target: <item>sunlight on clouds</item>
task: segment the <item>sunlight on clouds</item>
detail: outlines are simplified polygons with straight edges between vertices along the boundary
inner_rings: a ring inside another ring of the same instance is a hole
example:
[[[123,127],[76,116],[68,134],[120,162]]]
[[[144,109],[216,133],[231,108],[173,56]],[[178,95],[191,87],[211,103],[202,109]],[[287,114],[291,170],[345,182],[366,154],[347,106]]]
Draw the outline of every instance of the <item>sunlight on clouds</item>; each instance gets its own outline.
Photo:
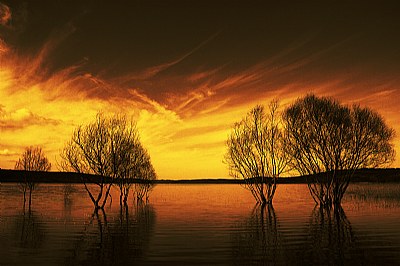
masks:
[[[73,130],[79,124],[87,123],[93,119],[98,111],[102,110],[106,111],[113,110],[113,106],[106,102],[94,99],[86,99],[78,93],[74,93],[74,86],[68,87],[68,77],[58,74],[52,77],[45,82],[41,82],[38,76],[38,80],[32,79],[27,82],[27,77],[21,75],[21,66],[15,69],[11,68],[15,65],[11,65],[2,64],[3,67],[0,71],[0,128],[1,132],[0,149],[9,151],[0,153],[0,167],[5,168],[13,168],[15,162],[20,154],[26,146],[37,145],[42,146],[45,152],[54,166],[60,150],[64,144],[70,137]],[[70,97],[65,97],[65,91],[62,96],[56,95],[57,87],[62,87],[71,94]],[[51,90],[47,87],[52,86]],[[26,67],[30,67],[29,63]],[[53,170],[57,169],[53,166]]]
[[[311,92],[321,96],[331,96],[347,104],[359,104],[370,107],[379,112],[397,132],[395,144],[398,151],[400,147],[400,115],[398,108],[399,80],[387,79],[365,80],[360,73],[340,73],[328,79],[314,74],[303,74],[302,68],[317,58],[319,54],[285,63],[280,62],[290,50],[268,60],[243,70],[228,74],[223,72],[223,66],[186,75],[169,76],[158,79],[158,73],[178,63],[185,58],[148,69],[144,76],[135,77],[131,75],[107,80],[84,69],[87,59],[53,73],[47,73],[44,66],[53,48],[75,29],[71,26],[45,44],[36,56],[24,57],[13,54],[7,45],[0,38],[0,168],[13,168],[16,160],[26,146],[41,145],[57,171],[56,164],[60,150],[71,135],[76,126],[90,122],[99,111],[107,114],[116,113],[124,113],[136,120],[143,144],[149,151],[156,171],[161,179],[224,177],[228,175],[227,167],[222,162],[226,150],[225,143],[233,124],[238,121],[256,104],[266,104],[273,99],[280,100],[281,108],[285,108],[299,97]],[[163,91],[163,100],[155,100],[157,95],[146,94],[146,88],[124,85],[125,80],[141,79],[152,78],[147,81],[157,87],[171,87]],[[400,159],[398,154],[394,167],[400,167]]]
[[[36,80],[20,76],[22,67],[16,68],[18,72],[13,72],[11,67],[1,72],[0,96],[2,100],[0,109],[2,130],[1,140],[0,167],[7,168],[13,168],[16,160],[26,146],[37,145],[42,146],[53,165],[55,171],[59,152],[63,145],[70,137],[72,132],[77,125],[87,123],[93,119],[98,111],[107,113],[122,112],[136,119],[142,142],[149,151],[155,167],[161,178],[193,178],[226,176],[225,166],[221,163],[224,150],[224,144],[230,125],[234,121],[230,112],[210,115],[193,116],[183,119],[174,111],[167,108],[135,89],[129,90],[128,97],[100,97],[93,95],[92,90],[96,90],[97,86],[109,84],[88,74],[70,77],[74,69],[70,68],[56,73],[44,80],[40,77]],[[192,130],[190,134],[178,134]],[[195,92],[191,96],[200,97]],[[85,85],[90,89],[83,91]],[[207,91],[206,96],[212,96]]]
[[[229,109],[210,115],[198,115],[180,120],[168,119],[166,116],[162,117],[142,110],[138,123],[143,142],[149,150],[153,161],[160,175],[160,178],[171,178],[175,179],[180,178],[186,179],[212,177],[227,177],[227,168],[222,162],[225,151],[225,142],[232,124],[242,117],[243,112],[247,112],[247,106],[243,106],[239,108]]]
[[[361,91],[362,83],[349,86],[345,80],[338,78],[329,82],[307,83],[301,81],[272,86],[273,79],[267,87],[265,80],[261,79],[263,70],[257,67],[239,74],[226,77],[208,85],[200,84],[183,94],[170,96],[168,107],[154,100],[139,89],[123,89],[89,73],[75,75],[78,65],[55,73],[43,81],[39,76],[37,80],[19,76],[24,72],[20,66],[17,73],[10,67],[0,69],[0,127],[1,131],[0,152],[0,168],[12,168],[19,155],[27,145],[41,145],[54,166],[58,158],[59,151],[70,137],[72,132],[77,125],[91,122],[99,110],[105,113],[115,113],[122,112],[135,119],[144,145],[149,151],[159,178],[189,178],[226,177],[228,173],[226,165],[222,163],[226,148],[225,143],[233,123],[240,120],[255,104],[266,104],[274,98],[280,99],[282,108],[309,92],[337,98],[344,103],[359,103],[370,107],[380,112],[389,124],[395,128],[399,135],[399,115],[396,98],[398,90],[393,84],[379,86],[375,84],[376,91]],[[396,148],[400,146],[399,136],[395,141]],[[400,165],[398,158],[394,166]]]
[[[0,155],[6,155],[4,156],[10,155],[10,151],[7,149],[4,149],[0,150]]]

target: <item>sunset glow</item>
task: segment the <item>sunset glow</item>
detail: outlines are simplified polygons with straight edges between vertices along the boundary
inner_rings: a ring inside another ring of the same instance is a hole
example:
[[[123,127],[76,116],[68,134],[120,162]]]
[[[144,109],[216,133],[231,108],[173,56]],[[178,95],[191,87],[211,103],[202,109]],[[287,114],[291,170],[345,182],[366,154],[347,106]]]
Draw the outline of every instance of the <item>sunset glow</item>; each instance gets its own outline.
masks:
[[[395,144],[397,155],[392,167],[400,167],[400,41],[398,37],[400,26],[398,15],[390,6],[365,6],[361,11],[352,6],[333,11],[317,6],[307,12],[307,7],[301,7],[296,17],[300,22],[281,22],[279,16],[289,17],[296,8],[284,11],[278,6],[263,7],[235,5],[224,10],[226,5],[213,5],[211,1],[192,6],[179,2],[169,6],[153,3],[143,3],[120,7],[110,6],[104,2],[71,3],[66,0],[62,7],[52,3],[31,1],[24,4],[0,2],[0,168],[11,169],[26,146],[40,145],[56,169],[60,151],[76,126],[91,121],[99,111],[107,113],[124,113],[136,120],[143,144],[148,149],[159,179],[183,179],[228,177],[227,167],[222,162],[226,148],[225,143],[233,123],[241,119],[250,108],[257,104],[265,104],[274,97],[280,99],[282,107],[310,92],[323,96],[332,96],[344,103],[368,106],[380,113],[388,124],[396,130]]]

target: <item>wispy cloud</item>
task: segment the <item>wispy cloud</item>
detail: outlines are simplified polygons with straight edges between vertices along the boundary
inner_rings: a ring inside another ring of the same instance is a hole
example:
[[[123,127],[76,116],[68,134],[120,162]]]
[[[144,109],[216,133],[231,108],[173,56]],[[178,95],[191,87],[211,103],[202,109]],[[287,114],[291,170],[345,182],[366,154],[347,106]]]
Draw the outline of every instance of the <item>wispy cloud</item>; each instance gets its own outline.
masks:
[[[173,66],[178,64],[193,54],[204,46],[215,38],[221,32],[216,32],[216,33],[212,35],[191,50],[185,54],[184,54],[175,60],[157,66],[151,67],[138,74],[138,76],[142,79],[147,79],[155,76],[161,72],[162,72]]]
[[[337,43],[325,48],[304,53],[297,53],[309,45],[309,39],[284,48],[273,55],[245,68],[232,68],[229,62],[207,68],[203,64],[176,74],[160,75],[186,60],[215,39],[220,33],[216,32],[197,46],[173,60],[136,72],[132,71],[128,75],[107,77],[98,72],[89,71],[87,59],[51,73],[47,67],[56,48],[76,30],[71,23],[58,33],[53,33],[43,47],[34,54],[24,56],[10,49],[6,43],[0,41],[0,55],[3,50],[0,72],[0,128],[1,132],[0,153],[0,167],[12,167],[21,149],[29,145],[42,145],[53,161],[76,126],[90,122],[98,111],[109,113],[123,112],[136,119],[143,143],[150,152],[156,168],[162,178],[188,178],[209,176],[214,177],[227,175],[226,167],[221,163],[225,149],[225,142],[231,126],[256,104],[264,104],[274,98],[280,98],[284,105],[309,92],[336,97],[346,103],[358,103],[370,106],[383,114],[400,133],[400,117],[396,95],[400,94],[400,78],[386,74],[366,75],[365,68],[334,70],[324,73],[318,70],[319,65],[333,50],[342,48],[343,43]],[[7,26],[10,20],[3,15],[0,18]]]
[[[0,1],[0,25],[7,26],[9,22],[10,21],[12,16],[10,8],[7,5],[3,4]]]
[[[218,31],[202,42],[198,45],[187,52],[176,58],[168,62],[146,68],[144,70],[134,73],[130,73],[126,75],[115,78],[115,81],[121,84],[125,84],[131,81],[135,81],[148,80],[153,78],[162,72],[180,63],[208,44],[219,35],[221,31]]]

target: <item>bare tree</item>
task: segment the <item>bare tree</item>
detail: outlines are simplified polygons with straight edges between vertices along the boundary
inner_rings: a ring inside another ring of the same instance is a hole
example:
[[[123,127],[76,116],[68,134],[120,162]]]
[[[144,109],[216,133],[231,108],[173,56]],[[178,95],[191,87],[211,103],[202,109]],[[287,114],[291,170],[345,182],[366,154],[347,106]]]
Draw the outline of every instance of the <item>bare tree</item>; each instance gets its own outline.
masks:
[[[391,143],[394,136],[394,130],[388,127],[380,115],[368,108],[362,108],[357,105],[351,107],[345,106],[332,99],[323,97],[319,98],[314,95],[309,95],[299,99],[285,110],[284,115],[285,130],[287,137],[286,152],[292,156],[291,165],[302,175],[308,175],[308,186],[311,194],[316,203],[329,206],[333,204],[340,204],[352,176],[355,170],[364,167],[377,167],[392,162],[394,158],[394,149]]]
[[[103,115],[98,114],[95,121],[85,126],[78,126],[74,132],[72,138],[65,146],[60,155],[62,159],[61,165],[64,170],[71,171],[71,170],[82,174],[94,174],[100,177],[94,181],[98,188],[97,195],[89,189],[85,179],[83,179],[85,188],[90,198],[94,204],[96,211],[105,205],[107,198],[107,196],[103,198],[104,191],[109,191],[111,183],[107,189],[106,179],[111,171],[110,168],[109,147],[108,142],[109,138],[108,125],[107,119]],[[101,203],[102,198],[104,203]]]
[[[145,148],[139,143],[134,146],[129,155],[126,162],[130,163],[125,163],[119,176],[117,184],[121,192],[120,197],[120,202],[126,205],[128,196],[132,185],[134,185],[134,192],[138,200],[142,200],[144,198],[148,199],[148,195],[154,185],[153,182],[156,178],[156,174],[153,165],[152,167],[150,156]]]
[[[263,204],[271,203],[276,189],[276,182],[278,177],[285,171],[289,158],[284,151],[284,137],[280,125],[281,122],[278,113],[278,101],[272,101],[269,105],[268,110],[259,105],[255,107],[239,122],[234,124],[230,135],[227,141],[227,151],[224,162],[228,165],[230,174],[233,178],[243,179],[245,182],[245,187],[250,190],[256,201]]]
[[[129,189],[133,180],[136,176],[132,175],[138,166],[136,162],[141,156],[142,145],[139,140],[139,135],[136,128],[136,124],[131,121],[129,124],[125,116],[116,116],[110,119],[110,155],[112,169],[110,174],[120,191],[120,203],[121,207],[123,201],[126,205],[129,193]]]
[[[141,160],[139,160],[137,169],[136,173],[137,177],[137,181],[135,184],[135,192],[137,200],[142,201],[140,200],[146,199],[147,201],[150,191],[153,189],[154,185],[154,180],[156,180],[157,176],[154,168],[151,163],[150,156],[146,150],[142,148],[142,153],[140,157],[137,157]]]
[[[65,170],[85,174],[93,174],[99,176],[94,181],[97,186],[97,190],[91,190],[84,178],[84,185],[88,194],[95,206],[95,210],[102,209],[106,203],[112,185],[115,181],[120,190],[120,203],[122,206],[122,198],[126,202],[129,192],[130,183],[138,176],[133,175],[138,171],[139,165],[135,163],[142,152],[142,146],[140,143],[138,134],[135,123],[127,120],[125,116],[117,115],[111,117],[107,117],[102,114],[98,114],[95,121],[85,126],[79,126],[74,132],[71,140],[65,146],[61,153],[62,162],[61,167]]]
[[[49,171],[51,168],[51,164],[48,160],[43,151],[41,147],[31,147],[26,148],[20,159],[16,162],[15,167],[16,170],[21,170],[33,172],[34,171]],[[35,188],[37,181],[32,173],[24,173],[23,177],[23,181],[20,183],[24,198],[24,208],[26,201],[26,192],[29,191],[29,210],[31,206],[32,197],[32,193]]]

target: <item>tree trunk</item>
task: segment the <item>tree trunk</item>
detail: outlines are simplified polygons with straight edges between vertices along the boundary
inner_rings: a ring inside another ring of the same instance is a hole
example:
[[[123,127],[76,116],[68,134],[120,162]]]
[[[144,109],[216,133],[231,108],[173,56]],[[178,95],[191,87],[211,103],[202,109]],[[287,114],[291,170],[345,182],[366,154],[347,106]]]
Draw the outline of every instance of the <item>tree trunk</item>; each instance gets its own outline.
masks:
[[[128,195],[129,194],[125,193],[123,201],[124,205],[127,206]]]
[[[31,210],[32,195],[32,188],[30,188],[29,191],[29,210]]]
[[[103,202],[101,206],[101,207],[103,210],[106,203],[110,193],[110,190],[112,186],[112,182],[110,182],[106,190],[105,196],[104,197]]]
[[[23,206],[23,210],[25,214],[26,199],[26,188],[24,188],[23,191],[23,201],[24,199],[23,203],[24,205]]]

